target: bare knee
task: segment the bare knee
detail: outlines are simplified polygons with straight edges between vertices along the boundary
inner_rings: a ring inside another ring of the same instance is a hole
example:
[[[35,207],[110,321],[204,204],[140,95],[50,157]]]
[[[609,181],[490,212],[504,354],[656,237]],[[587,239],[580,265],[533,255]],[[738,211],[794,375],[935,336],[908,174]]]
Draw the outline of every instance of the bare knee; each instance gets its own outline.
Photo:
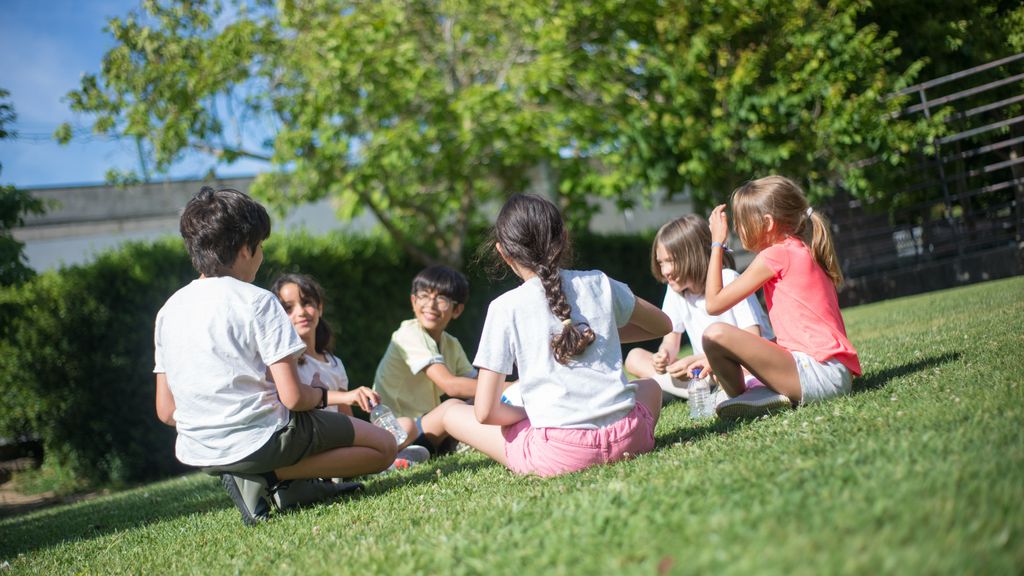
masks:
[[[651,363],[650,357],[650,352],[641,348],[633,348],[628,352],[624,365],[626,370],[632,374],[636,375],[642,372],[643,367]]]
[[[373,426],[368,432],[366,445],[380,454],[380,460],[384,467],[388,466],[396,457],[398,450],[398,446],[393,435],[389,431]]]
[[[450,435],[453,428],[458,426],[460,422],[464,422],[468,418],[472,418],[475,422],[475,418],[472,407],[464,403],[460,402],[461,405],[454,404],[448,407],[443,415],[443,426],[445,431]]]
[[[446,415],[452,407],[467,405],[463,400],[453,398],[443,402],[422,417],[420,421],[421,427],[421,431],[429,436],[433,436],[440,437],[446,434],[447,426],[445,422]]]
[[[711,349],[721,349],[725,347],[729,337],[731,330],[737,329],[733,326],[722,322],[717,322],[708,326],[705,330],[702,337],[702,343],[705,350]]]
[[[657,421],[660,413],[662,402],[662,390],[656,381],[652,379],[642,379],[634,382],[637,387],[636,394],[637,400],[645,405]]]
[[[629,352],[626,357],[625,363],[627,367],[634,365],[641,362],[643,354],[642,355],[643,349],[641,348],[632,348]]]
[[[451,410],[451,406],[447,406],[444,410],[440,415],[441,422],[444,429],[447,430],[450,428],[450,424],[454,421],[456,417],[453,413],[457,411]],[[446,401],[442,406],[446,403],[450,401]]]
[[[426,413],[420,421],[423,425],[424,431],[427,431],[427,428],[435,428],[439,424],[443,426],[445,418],[452,409],[457,406],[466,406],[465,402],[456,398],[450,398],[439,404],[432,410]]]
[[[467,404],[464,400],[455,398],[449,398],[440,404],[435,410],[440,410],[443,414],[447,412],[452,406],[463,405]]]

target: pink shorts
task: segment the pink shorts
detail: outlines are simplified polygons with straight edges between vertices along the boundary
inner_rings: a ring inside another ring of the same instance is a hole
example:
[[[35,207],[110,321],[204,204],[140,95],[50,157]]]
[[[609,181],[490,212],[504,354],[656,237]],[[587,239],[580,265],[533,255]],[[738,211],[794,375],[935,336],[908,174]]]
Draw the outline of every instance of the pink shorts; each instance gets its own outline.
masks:
[[[513,425],[501,427],[506,442],[505,451],[508,468],[517,474],[535,474],[542,477],[548,477],[576,471],[598,464],[614,462],[634,455],[651,451],[654,446],[654,430],[657,422],[644,404],[637,402],[633,410],[621,419],[606,427],[598,429],[548,428],[533,428],[527,418]]]

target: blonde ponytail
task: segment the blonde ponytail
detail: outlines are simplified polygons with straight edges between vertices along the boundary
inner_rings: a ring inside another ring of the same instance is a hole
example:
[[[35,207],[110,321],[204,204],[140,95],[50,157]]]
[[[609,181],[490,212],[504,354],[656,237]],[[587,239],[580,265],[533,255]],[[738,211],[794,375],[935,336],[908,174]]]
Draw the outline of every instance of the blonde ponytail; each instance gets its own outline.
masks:
[[[836,288],[840,287],[844,280],[842,272],[834,246],[827,219],[815,210],[808,218],[811,230],[809,247],[816,260],[830,278]]]
[[[732,204],[739,234],[744,246],[750,249],[761,249],[774,239],[769,237],[764,224],[763,215],[772,215],[778,227],[776,234],[790,234],[799,238],[808,247],[815,259],[837,288],[843,283],[843,276],[831,235],[827,218],[809,205],[801,188],[793,180],[780,176],[774,175],[747,182],[735,190],[732,195]]]

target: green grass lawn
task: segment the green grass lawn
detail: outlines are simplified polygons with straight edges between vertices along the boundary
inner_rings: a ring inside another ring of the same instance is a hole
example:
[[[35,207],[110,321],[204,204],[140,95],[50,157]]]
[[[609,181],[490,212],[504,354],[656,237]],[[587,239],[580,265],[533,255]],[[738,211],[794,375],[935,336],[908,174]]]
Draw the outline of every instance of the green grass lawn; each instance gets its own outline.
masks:
[[[689,420],[686,403],[668,404],[658,425],[656,451],[629,461],[549,480],[517,477],[477,453],[437,459],[406,472],[370,481],[361,497],[284,515],[253,529],[242,527],[238,514],[214,478],[192,475],[82,502],[0,520],[0,573],[182,573],[553,574],[681,573],[784,574],[1022,574],[1024,564],[1024,277],[846,309],[847,328],[865,369],[851,396],[772,417],[732,424]]]

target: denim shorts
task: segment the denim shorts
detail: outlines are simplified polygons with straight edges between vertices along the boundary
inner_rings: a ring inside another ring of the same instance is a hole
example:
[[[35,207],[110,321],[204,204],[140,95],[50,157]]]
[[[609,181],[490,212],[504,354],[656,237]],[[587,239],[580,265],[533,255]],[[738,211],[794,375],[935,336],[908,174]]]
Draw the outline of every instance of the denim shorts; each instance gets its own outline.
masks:
[[[301,412],[290,412],[289,422],[275,433],[265,444],[243,459],[230,464],[204,467],[202,471],[212,474],[228,473],[262,474],[281,468],[293,465],[310,456],[337,448],[353,446],[354,438],[354,427],[349,417],[338,412],[323,410],[313,410]]]
[[[852,378],[848,369],[840,362],[833,358],[823,362],[819,362],[806,353],[793,351],[792,354],[796,363],[801,388],[802,396],[800,404],[805,405],[830,399],[850,393],[852,388]]]
[[[611,425],[597,429],[556,428],[533,428],[527,418],[513,425],[501,427],[506,442],[505,451],[508,468],[518,474],[535,474],[544,478],[576,471],[598,464],[610,463],[653,450],[654,444],[654,430],[657,422],[645,405],[638,401],[632,411]]]

